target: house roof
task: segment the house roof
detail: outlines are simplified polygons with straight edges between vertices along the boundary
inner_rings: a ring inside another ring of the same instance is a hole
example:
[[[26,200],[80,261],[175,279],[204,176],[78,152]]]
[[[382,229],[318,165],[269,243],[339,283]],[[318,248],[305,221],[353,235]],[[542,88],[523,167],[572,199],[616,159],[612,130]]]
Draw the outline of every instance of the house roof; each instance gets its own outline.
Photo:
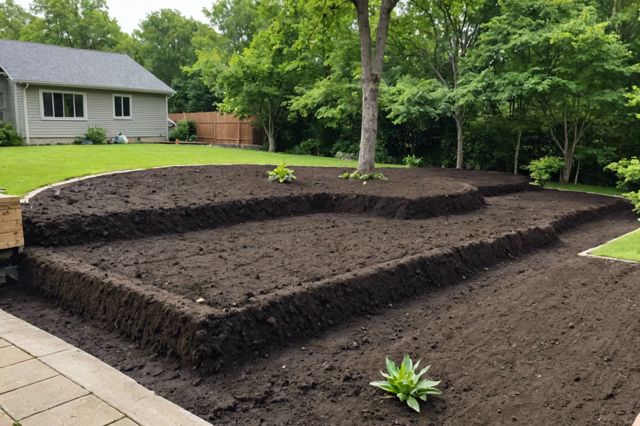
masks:
[[[169,94],[175,93],[172,89],[139,64],[125,54],[78,49],[36,43],[7,40],[0,40],[0,66],[11,80],[18,82],[83,88],[110,89]]]

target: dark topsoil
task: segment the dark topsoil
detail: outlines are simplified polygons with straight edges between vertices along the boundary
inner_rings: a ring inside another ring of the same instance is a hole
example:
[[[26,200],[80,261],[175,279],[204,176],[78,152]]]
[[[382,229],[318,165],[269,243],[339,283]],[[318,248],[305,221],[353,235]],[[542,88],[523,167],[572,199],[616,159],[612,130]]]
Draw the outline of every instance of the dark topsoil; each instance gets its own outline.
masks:
[[[50,301],[19,288],[0,290],[0,307],[94,354],[160,394],[217,425],[290,424],[312,425],[397,424],[534,424],[538,425],[629,424],[640,409],[640,324],[638,320],[640,268],[636,265],[576,257],[577,253],[637,227],[634,217],[624,212],[561,235],[563,240],[531,255],[489,267],[479,276],[440,288],[428,287],[410,300],[390,305],[375,315],[347,317],[317,337],[293,341],[285,349],[256,351],[243,363],[207,377],[107,331],[112,325],[80,319],[54,306]],[[516,229],[547,225],[561,216],[568,226],[575,211],[613,204],[612,198],[548,191],[519,193],[486,199],[488,206],[457,216],[402,221],[375,217],[326,213],[155,237],[40,250],[94,263],[100,268],[117,271],[191,299],[200,294],[215,306],[246,302],[278,288],[417,253],[484,239]],[[228,197],[273,196],[278,191],[297,191],[298,186],[267,184],[263,177],[264,167],[167,169],[102,178],[44,192],[26,208],[27,222],[111,210],[117,212],[193,203],[202,205]],[[466,187],[455,180],[435,178],[451,174],[491,195],[522,187],[525,181],[504,175],[440,170],[387,170],[393,181],[364,185],[325,177],[326,169],[297,169],[298,175],[324,191],[323,185],[343,185],[351,191],[381,191],[383,196],[425,197],[424,189],[408,189],[420,178],[437,196]],[[419,416],[367,384],[383,369],[385,355],[398,359],[406,352],[432,366],[430,378],[443,380],[444,396],[430,400]]]
[[[141,349],[112,333],[105,333],[99,324],[84,321],[57,308],[41,298],[15,290],[0,289],[0,307],[92,353],[153,390],[217,425],[291,424],[310,425],[409,424],[449,425],[496,424],[575,425],[629,425],[640,410],[640,357],[640,325],[639,319],[640,266],[581,257],[575,254],[637,227],[637,221],[630,214],[619,214],[564,234],[561,243],[523,258],[499,264],[475,278],[453,286],[438,289],[376,315],[357,319],[293,348],[262,356],[243,366],[204,378],[168,360]],[[429,376],[443,381],[444,396],[430,400],[419,416],[367,384],[377,379],[386,355],[398,359],[406,352],[432,366]]]
[[[59,255],[85,262],[106,271],[119,273],[143,284],[155,286],[195,302],[202,297],[205,304],[219,309],[254,304],[273,292],[323,280],[341,274],[436,249],[460,246],[466,243],[493,238],[510,231],[546,225],[553,220],[574,211],[611,202],[611,198],[553,191],[536,191],[489,198],[487,207],[464,214],[420,220],[401,220],[345,214],[319,214],[257,222],[249,222],[233,226],[166,236],[58,248],[52,249]]]
[[[30,220],[51,219],[61,216],[81,214],[85,215],[124,212],[135,209],[185,207],[236,200],[319,193],[366,194],[392,197],[415,198],[454,193],[463,190],[466,184],[476,187],[487,196],[511,186],[526,185],[526,178],[506,174],[435,168],[405,169],[381,169],[389,181],[371,181],[364,185],[359,181],[345,181],[337,178],[345,169],[310,167],[293,167],[298,180],[291,184],[281,185],[267,181],[266,174],[273,166],[248,166],[212,166],[165,168],[111,175],[84,180],[48,189],[34,197],[24,208],[26,218]]]

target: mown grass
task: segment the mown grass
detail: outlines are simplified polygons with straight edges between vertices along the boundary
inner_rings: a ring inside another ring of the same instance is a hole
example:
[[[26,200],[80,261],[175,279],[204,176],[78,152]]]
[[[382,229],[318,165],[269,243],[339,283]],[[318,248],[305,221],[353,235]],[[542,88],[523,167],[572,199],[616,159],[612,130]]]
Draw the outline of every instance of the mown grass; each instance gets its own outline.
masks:
[[[626,260],[636,261],[640,262],[640,229],[636,231],[620,238],[612,241],[593,251],[592,254],[600,256],[608,257]]]
[[[46,185],[77,177],[113,171],[148,168],[173,165],[220,164],[267,164],[271,165],[284,163],[294,166],[326,166],[343,167],[347,169],[355,167],[355,162],[326,157],[272,153],[252,150],[190,145],[156,144],[133,144],[129,145],[68,145],[46,146],[8,147],[0,148],[0,188],[4,188],[8,194],[24,195],[33,190]]]
[[[621,190],[615,187],[608,187],[592,185],[576,184],[561,184],[554,182],[546,183],[544,188],[572,191],[593,193],[597,194],[614,196],[623,194]]]

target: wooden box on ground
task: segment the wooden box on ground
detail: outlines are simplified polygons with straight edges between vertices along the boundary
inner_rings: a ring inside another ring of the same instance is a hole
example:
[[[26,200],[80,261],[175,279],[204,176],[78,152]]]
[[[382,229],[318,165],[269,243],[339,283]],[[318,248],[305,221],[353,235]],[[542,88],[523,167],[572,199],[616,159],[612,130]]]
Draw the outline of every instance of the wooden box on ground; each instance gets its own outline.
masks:
[[[0,194],[0,250],[22,247],[24,243],[22,219],[22,215],[19,197],[9,196]]]

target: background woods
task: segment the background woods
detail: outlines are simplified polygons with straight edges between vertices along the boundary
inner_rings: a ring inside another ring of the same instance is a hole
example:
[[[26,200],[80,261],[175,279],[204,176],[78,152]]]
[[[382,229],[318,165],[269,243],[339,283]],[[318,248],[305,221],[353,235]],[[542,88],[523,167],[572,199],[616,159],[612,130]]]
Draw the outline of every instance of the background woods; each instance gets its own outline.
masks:
[[[255,119],[256,127],[262,130],[269,150],[326,155],[363,155],[376,161],[397,162],[409,154],[424,158],[424,164],[518,172],[533,159],[552,154],[565,159],[561,180],[612,184],[616,178],[601,168],[610,161],[635,155],[640,151],[640,94],[637,65],[640,60],[640,0],[403,0],[399,1],[277,0],[219,0],[205,11],[209,23],[199,22],[167,8],[148,15],[131,34],[126,34],[110,15],[105,0],[34,0],[28,10],[9,0],[0,3],[0,37],[127,53],[178,91],[170,100],[171,112],[221,111]],[[365,139],[370,150],[360,148]]]

